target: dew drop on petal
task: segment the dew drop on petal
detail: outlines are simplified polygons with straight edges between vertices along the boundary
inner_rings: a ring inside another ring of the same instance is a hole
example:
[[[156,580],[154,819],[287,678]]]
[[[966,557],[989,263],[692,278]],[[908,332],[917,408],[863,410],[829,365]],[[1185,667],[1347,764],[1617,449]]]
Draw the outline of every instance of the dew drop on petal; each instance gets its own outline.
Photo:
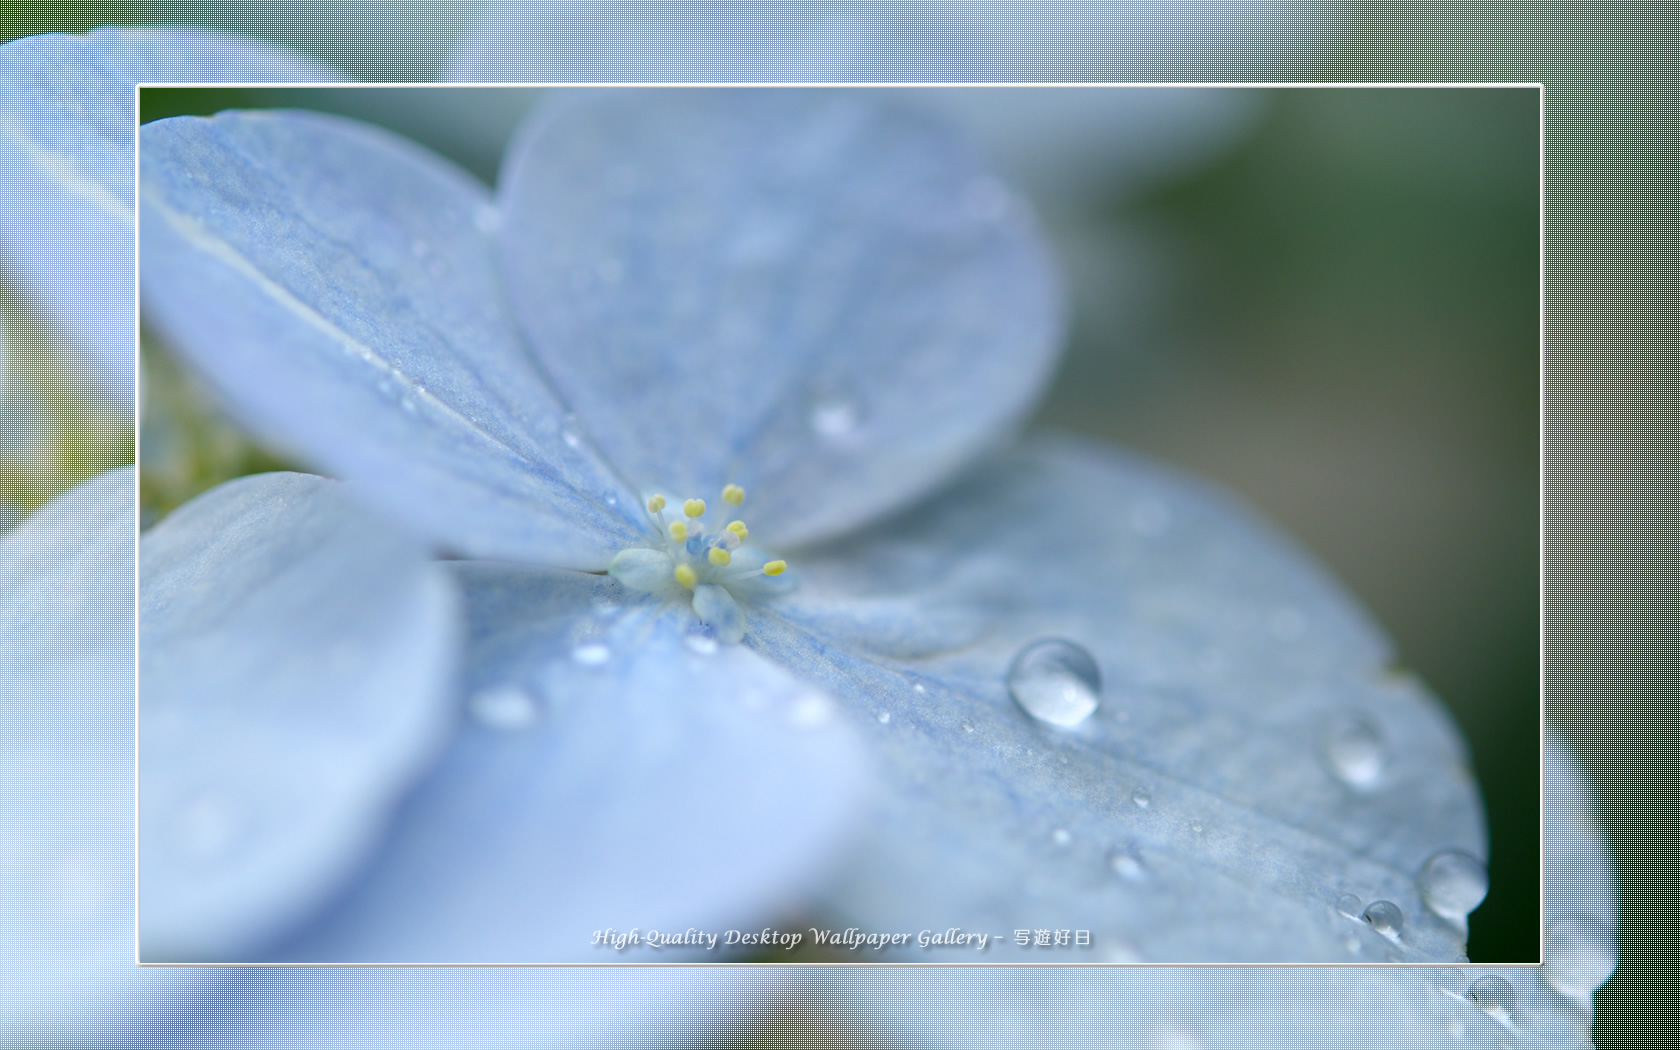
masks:
[[[1058,847],[1066,847],[1072,843],[1072,834],[1066,827],[1057,827],[1052,830],[1051,835],[1052,842]]]
[[[923,694],[927,693],[926,686],[919,682],[912,685],[912,690],[918,694]]]
[[[686,632],[684,638],[685,645],[691,651],[697,654],[708,656],[716,653],[719,644],[713,631],[709,626],[702,625]]]
[[[1421,896],[1430,909],[1446,919],[1462,924],[1470,913],[1485,899],[1489,887],[1486,869],[1482,863],[1466,853],[1456,850],[1443,850],[1431,856],[1422,867],[1418,881]]]
[[[1095,661],[1089,652],[1074,643],[1059,639],[1048,639],[1031,644],[1018,653],[1008,670],[1006,684],[1015,701],[1030,715],[1038,720],[1065,727],[1077,726],[1095,711],[1099,703],[1100,675]]]
[[[1138,787],[1132,793],[1131,797],[1135,806],[1142,809],[1147,809],[1151,803],[1151,797],[1150,793],[1146,788]]]
[[[510,731],[528,728],[536,722],[540,713],[537,699],[526,689],[517,685],[505,684],[484,689],[474,693],[468,702],[468,709],[473,718],[482,725],[497,730]]]
[[[1466,997],[1485,1012],[1497,1016],[1510,1017],[1515,1009],[1515,993],[1512,985],[1502,977],[1489,976],[1478,979],[1470,985]]]
[[[1146,877],[1146,870],[1140,857],[1131,849],[1116,849],[1110,853],[1108,860],[1109,867],[1117,875],[1128,882],[1142,882]]]
[[[580,644],[571,653],[572,660],[580,665],[591,666],[598,666],[607,662],[611,657],[611,651],[606,645],[596,642]]]
[[[1368,719],[1361,717],[1346,717],[1337,720],[1331,726],[1325,738],[1325,756],[1333,773],[1347,784],[1357,788],[1365,788],[1375,784],[1382,774],[1386,761],[1385,746],[1379,731]]]
[[[963,719],[960,724],[963,731],[967,733],[973,733],[975,729],[974,725],[968,719]]]
[[[579,434],[574,431],[567,429],[562,432],[562,438],[566,445],[573,449],[581,448],[582,440]]]
[[[890,712],[886,711],[879,711],[876,716],[877,722],[882,725],[886,725],[890,723],[892,716]]]
[[[1338,899],[1335,906],[1338,913],[1350,919],[1360,919],[1362,915],[1362,900],[1355,894],[1345,894]]]
[[[820,436],[831,438],[845,437],[856,430],[862,418],[862,411],[856,398],[838,391],[826,391],[812,398],[810,405],[808,419],[811,429]]]
[[[1398,906],[1389,901],[1380,900],[1372,902],[1364,911],[1362,917],[1375,931],[1387,937],[1397,937],[1403,924],[1403,914]]]
[[[1613,931],[1605,925],[1583,917],[1570,916],[1549,923],[1545,932],[1545,961],[1541,969],[1542,977],[1551,987],[1564,994],[1579,998],[1589,997],[1610,978],[1616,968],[1617,958]]]

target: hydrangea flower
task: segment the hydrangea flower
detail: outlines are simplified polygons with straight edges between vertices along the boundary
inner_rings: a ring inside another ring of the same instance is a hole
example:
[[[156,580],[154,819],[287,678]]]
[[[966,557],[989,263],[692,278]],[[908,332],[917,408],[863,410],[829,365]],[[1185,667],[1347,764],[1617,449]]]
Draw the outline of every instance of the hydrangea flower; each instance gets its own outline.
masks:
[[[650,726],[717,703],[776,666],[831,696],[874,760],[865,834],[816,887],[815,913],[844,927],[1087,928],[1105,958],[1163,961],[1455,960],[1484,885],[1480,810],[1456,733],[1418,685],[1386,673],[1386,644],[1332,583],[1226,500],[1167,471],[1063,438],[995,448],[1039,390],[1059,340],[1055,283],[1024,204],[943,127],[863,93],[567,92],[539,110],[511,148],[495,198],[446,163],[376,129],[303,113],[239,113],[157,122],[141,132],[142,296],[147,313],[257,431],[348,480],[393,519],[456,554],[554,567],[456,567],[468,598],[470,710],[517,708],[532,726],[584,707],[605,675],[629,719],[651,688]],[[421,791],[352,892],[291,959],[551,958],[570,931],[519,891],[558,862],[492,844],[541,800],[516,778],[494,792],[482,785],[520,735],[491,746],[466,733],[433,782]],[[699,649],[733,665],[687,691],[660,685]],[[451,932],[432,946],[412,914]],[[886,957],[926,958],[913,944]],[[626,827],[662,827],[649,812]]]

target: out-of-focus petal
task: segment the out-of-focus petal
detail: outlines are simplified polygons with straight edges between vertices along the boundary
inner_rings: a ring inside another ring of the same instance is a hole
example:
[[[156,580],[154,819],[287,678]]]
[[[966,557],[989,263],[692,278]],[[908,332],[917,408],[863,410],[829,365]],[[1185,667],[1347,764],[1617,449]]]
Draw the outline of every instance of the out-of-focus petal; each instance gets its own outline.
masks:
[[[515,310],[537,356],[608,458],[635,484],[709,498],[728,481],[746,486],[753,532],[783,546],[833,536],[899,507],[951,473],[1023,414],[1036,399],[1059,347],[1059,305],[1051,268],[1026,207],[986,168],[966,142],[941,123],[863,92],[722,90],[570,92],[537,109],[512,146],[502,177],[501,264]]]
[[[863,783],[861,749],[826,697],[744,648],[682,633],[695,623],[689,611],[617,610],[624,593],[615,582],[583,574],[486,563],[457,563],[471,623],[463,728],[449,752],[405,804],[379,857],[349,894],[282,951],[283,961],[440,963],[649,962],[740,957],[742,946],[652,948],[647,939],[654,930],[673,937],[693,928],[721,935],[731,927],[755,933],[802,905],[850,829],[849,815]],[[642,941],[619,950],[592,942],[602,930],[640,931]]]
[[[1591,1044],[1591,1000],[1561,993],[1535,967],[1465,967],[1057,969],[844,971],[827,975],[836,1011],[850,1023],[888,1026],[912,1045],[1074,1048],[1120,1046],[1197,1047],[1209,1050],[1374,1047],[1541,1047],[1574,1050]],[[1606,845],[1593,817],[1590,793],[1567,750],[1554,736],[1546,741],[1546,881],[1548,921],[1566,913],[1594,915],[1615,930],[1615,892]],[[1548,926],[1544,949],[1550,960],[1561,945]],[[1606,955],[1616,959],[1613,934]]]
[[[462,552],[596,569],[641,534],[635,502],[595,455],[526,354],[504,311],[489,242],[497,215],[483,186],[441,159],[380,129],[318,114],[245,112],[153,122],[141,130],[141,294],[146,315],[223,392],[244,422],[332,473],[355,480],[395,518],[440,543]]]
[[[139,681],[139,957],[146,962],[237,962],[303,917],[339,887],[376,846],[391,806],[435,755],[451,726],[458,623],[456,595],[444,571],[407,540],[354,504],[337,483],[308,475],[279,473],[244,477],[205,492],[146,533],[141,545]]]
[[[19,1045],[82,1044],[106,1027],[131,1022],[148,1003],[165,1004],[204,985],[202,977],[133,969],[133,744],[134,476],[130,467],[98,476],[57,499],[0,539],[0,750],[5,756],[0,788],[0,1006],[0,1030]]]
[[[1482,808],[1458,733],[1440,707],[1415,680],[1388,669],[1389,647],[1350,599],[1312,564],[1229,499],[1159,466],[1074,441],[1040,441],[983,463],[949,493],[873,531],[798,560],[798,589],[749,613],[748,642],[840,696],[886,757],[874,839],[831,902],[841,918],[887,928],[1090,929],[1089,949],[1058,951],[993,946],[985,962],[1317,962],[1454,961],[1464,954],[1464,916],[1444,918],[1423,905],[1420,871],[1441,850],[1486,858]],[[1361,917],[1378,900],[1398,906],[1402,923],[1392,937]]]
[[[134,249],[133,160],[136,85],[143,81],[247,82],[328,81],[343,79],[335,70],[286,49],[232,34],[185,29],[101,29],[83,36],[53,34],[22,38],[0,47],[0,222],[0,248],[5,266],[53,321],[63,327],[75,345],[90,355],[96,374],[114,401],[129,405],[134,395],[133,253]]]

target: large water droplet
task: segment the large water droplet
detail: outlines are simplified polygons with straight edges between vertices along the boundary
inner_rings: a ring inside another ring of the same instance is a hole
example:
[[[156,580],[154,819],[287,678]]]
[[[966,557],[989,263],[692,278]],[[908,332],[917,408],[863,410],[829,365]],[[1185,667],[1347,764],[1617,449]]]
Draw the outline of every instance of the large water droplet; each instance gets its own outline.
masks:
[[[1365,788],[1374,785],[1381,777],[1386,761],[1385,746],[1379,731],[1371,721],[1363,717],[1345,717],[1333,723],[1325,738],[1325,753],[1331,769],[1337,777],[1354,788]]]
[[[891,722],[892,716],[890,712],[886,711],[879,711],[876,716],[877,722],[882,725],[886,725]]]
[[[1132,793],[1131,797],[1134,805],[1141,809],[1147,809],[1151,803],[1151,797],[1150,793],[1146,788],[1138,787]]]
[[[1397,937],[1403,924],[1403,914],[1400,908],[1392,902],[1379,900],[1371,903],[1362,914],[1362,918],[1378,933],[1391,938]]]
[[[1460,924],[1464,923],[1469,913],[1479,906],[1485,898],[1489,888],[1487,872],[1482,863],[1464,852],[1445,849],[1431,856],[1422,867],[1418,881],[1421,896],[1430,909],[1445,918]]]
[[[1058,639],[1048,639],[1031,644],[1019,652],[1008,670],[1006,682],[1011,695],[1028,714],[1039,720],[1066,727],[1078,725],[1095,711],[1099,703],[1100,673],[1090,653],[1074,643]]]
[[[1515,1010],[1515,993],[1511,984],[1503,978],[1495,976],[1489,976],[1478,979],[1470,985],[1466,997],[1485,1012],[1498,1016],[1509,1018]]]
[[[1335,906],[1338,913],[1350,919],[1360,919],[1362,915],[1362,900],[1355,894],[1345,894],[1338,899]]]
[[[1109,867],[1117,875],[1129,882],[1142,882],[1148,875],[1141,859],[1134,850],[1120,847],[1109,854]]]
[[[474,694],[468,701],[469,712],[480,724],[493,729],[509,731],[527,728],[537,721],[540,711],[536,698],[526,689],[517,685],[506,684],[483,689]]]
[[[1584,917],[1572,916],[1557,920],[1546,927],[1544,942],[1545,961],[1540,972],[1547,983],[1562,993],[1579,998],[1589,997],[1611,977],[1617,965],[1614,931],[1605,925]]]
[[[833,391],[829,391],[812,398],[808,418],[811,429],[821,436],[832,438],[844,437],[854,432],[862,419],[862,412],[857,400],[849,395]]]

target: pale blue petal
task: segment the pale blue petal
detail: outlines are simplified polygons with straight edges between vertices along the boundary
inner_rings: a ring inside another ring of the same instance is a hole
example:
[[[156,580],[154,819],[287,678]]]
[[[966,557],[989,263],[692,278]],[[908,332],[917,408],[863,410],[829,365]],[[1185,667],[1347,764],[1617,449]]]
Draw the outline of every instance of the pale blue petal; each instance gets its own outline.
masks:
[[[180,508],[144,536],[140,549],[139,719],[140,957],[145,962],[240,962],[322,903],[376,847],[389,809],[438,752],[452,726],[458,602],[448,576],[412,543],[355,505],[337,483],[309,475],[279,473],[244,477],[217,487]]]
[[[462,731],[435,771],[406,802],[379,857],[349,894],[282,951],[286,961],[440,963],[649,962],[740,957],[741,948],[653,950],[646,942],[620,951],[591,944],[595,931],[758,930],[796,913],[851,828],[848,818],[862,783],[860,747],[824,695],[741,647],[685,636],[694,614],[638,602],[619,614],[626,591],[609,579],[564,571],[482,563],[457,563],[471,625]]]
[[[1081,953],[992,948],[987,962],[1320,962],[1453,961],[1464,954],[1464,929],[1421,906],[1417,875],[1427,858],[1449,848],[1486,858],[1482,809],[1460,737],[1441,707],[1414,679],[1390,670],[1388,645],[1351,600],[1308,560],[1228,498],[1159,466],[1076,441],[1040,441],[985,462],[946,495],[874,531],[794,562],[798,589],[761,607],[747,642],[841,697],[883,754],[884,801],[873,820],[875,838],[831,903],[838,920],[885,928],[958,926],[995,933],[1042,927],[1091,930],[1092,945]],[[1072,729],[1033,717],[1013,698],[1005,680],[1018,651],[1043,639],[1067,639],[1090,653],[1100,671],[1100,708]],[[1343,895],[1398,904],[1405,920],[1397,943],[1336,908]],[[908,957],[951,961],[945,955],[909,950]]]
[[[153,122],[141,130],[141,255],[143,308],[148,318],[224,393],[243,421],[334,474],[356,480],[396,519],[450,548],[467,553],[596,569],[639,536],[640,520],[618,510],[636,502],[603,467],[525,353],[503,310],[487,232],[497,219],[484,187],[446,162],[379,129],[317,114],[251,112]]]
[[[831,995],[846,1023],[887,1026],[911,1046],[967,1048],[971,1046],[1073,1048],[1125,1046],[1332,1050],[1353,1047],[1555,1048],[1573,1050],[1592,1045],[1592,1003],[1560,993],[1536,967],[1465,967],[1301,968],[1122,968],[1074,970],[894,970],[890,982],[856,970],[832,974]],[[1615,925],[1615,892],[1606,845],[1593,820],[1590,793],[1565,747],[1553,737],[1546,742],[1545,863],[1548,922],[1563,912],[1587,912]],[[1487,977],[1509,982],[1515,1009],[1508,1018],[1493,1017],[1468,999],[1470,985]],[[1560,944],[1550,932],[1544,947],[1550,961]],[[1614,962],[1613,938],[1606,952]]]
[[[134,475],[131,467],[98,476],[48,504],[23,524],[0,537],[0,752],[5,755],[0,787],[0,1026],[9,1045],[82,1045],[102,1029],[134,1021],[147,1004],[165,1004],[204,985],[202,977],[133,969],[133,745]]]
[[[133,292],[133,160],[136,84],[142,81],[326,81],[342,79],[337,72],[286,49],[231,34],[192,29],[101,29],[83,36],[53,34],[23,38],[0,47],[0,233],[0,251],[9,274],[91,360],[96,374],[116,404],[129,405],[134,395]]]
[[[544,106],[524,125],[503,168],[501,261],[514,308],[539,359],[611,461],[635,484],[708,499],[732,481],[750,493],[744,514],[756,535],[781,548],[839,534],[905,503],[954,471],[1025,412],[1039,394],[1060,342],[1059,302],[1048,259],[1026,210],[957,134],[935,121],[864,92],[647,91],[568,92]]]

